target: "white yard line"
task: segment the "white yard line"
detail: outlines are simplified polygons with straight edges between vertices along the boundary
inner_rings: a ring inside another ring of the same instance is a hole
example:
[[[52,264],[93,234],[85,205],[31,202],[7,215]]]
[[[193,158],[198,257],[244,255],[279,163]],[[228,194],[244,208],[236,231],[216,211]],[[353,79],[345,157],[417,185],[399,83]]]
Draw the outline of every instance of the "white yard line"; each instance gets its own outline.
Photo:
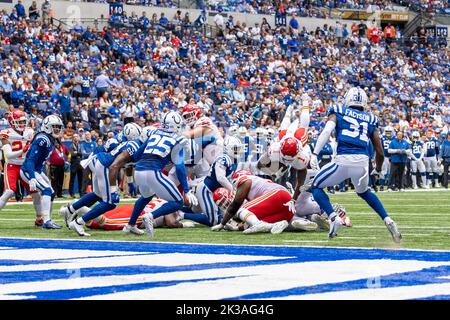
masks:
[[[438,226],[440,227],[434,226],[406,226],[399,224],[398,226],[400,230],[405,229],[430,229],[437,230],[446,229],[450,229],[450,226]],[[351,227],[357,229],[370,229],[374,228],[379,229],[383,229],[387,228],[384,226],[380,226],[360,225],[355,225]]]

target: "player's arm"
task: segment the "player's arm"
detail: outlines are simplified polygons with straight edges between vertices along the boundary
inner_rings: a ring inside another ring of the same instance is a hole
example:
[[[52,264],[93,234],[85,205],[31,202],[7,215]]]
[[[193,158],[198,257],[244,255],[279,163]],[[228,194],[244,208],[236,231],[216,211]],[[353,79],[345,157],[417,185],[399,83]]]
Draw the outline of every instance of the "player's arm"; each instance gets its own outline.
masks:
[[[307,94],[303,94],[302,97],[302,105],[300,117],[299,127],[302,128],[308,129],[309,127],[310,121],[310,117],[311,99]]]
[[[228,208],[221,222],[221,226],[225,226],[228,221],[232,218],[233,218],[247,197],[249,192],[251,188],[252,182],[251,180],[247,180],[237,187],[237,189],[236,194],[232,202]]]
[[[294,200],[297,199],[300,193],[300,189],[304,184],[307,174],[307,168],[300,170],[297,171],[297,180],[293,197]]]
[[[188,130],[184,132],[183,133],[184,136],[190,139],[201,137],[202,137],[203,133],[203,127],[200,126],[193,129],[189,130]]]
[[[215,172],[217,179],[217,180],[221,185],[223,187],[227,189],[232,192],[233,190],[233,186],[226,176],[226,168],[223,164],[219,163],[218,162],[215,166]]]
[[[337,120],[336,116],[335,114],[331,114],[323,130],[319,136],[314,149],[313,154],[313,155],[317,156],[322,150],[323,148],[329,140],[330,137],[336,126]]]
[[[121,154],[119,154],[109,168],[109,182],[111,187],[110,188],[112,192],[115,192],[114,188],[116,188],[116,183],[119,173],[120,169],[127,163],[131,161],[131,157],[128,151],[124,150]]]
[[[182,187],[184,194],[188,193],[189,191],[189,186],[187,180],[187,172],[184,161],[185,161],[185,155],[184,148],[181,147],[179,151],[178,152],[177,157],[174,164],[175,164],[176,175]]]
[[[7,159],[14,159],[19,157],[25,152],[26,152],[25,148],[17,151],[12,151],[12,148],[9,142],[6,138],[1,138],[0,140],[2,147],[1,147],[3,151],[6,158]]]
[[[376,168],[377,172],[381,172],[384,159],[384,153],[381,140],[378,129],[376,128],[373,133],[371,137],[371,141],[373,145],[375,152],[375,158]]]
[[[35,165],[37,162],[36,156],[40,154],[39,149],[39,145],[45,143],[45,141],[41,139],[36,139],[31,145],[29,149],[29,151],[27,155],[27,159],[31,161],[25,161],[21,168],[28,176],[27,178],[31,179],[35,179],[35,171],[36,173]]]

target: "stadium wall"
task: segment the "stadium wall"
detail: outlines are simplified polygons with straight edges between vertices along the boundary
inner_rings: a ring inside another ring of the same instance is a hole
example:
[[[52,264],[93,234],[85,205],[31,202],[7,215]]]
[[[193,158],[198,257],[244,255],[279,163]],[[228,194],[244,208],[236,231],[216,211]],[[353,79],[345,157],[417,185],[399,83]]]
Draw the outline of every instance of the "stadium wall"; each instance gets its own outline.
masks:
[[[54,18],[70,23],[81,19],[82,24],[94,25],[92,20],[109,17],[109,4],[81,2],[63,1],[51,0]],[[195,9],[177,9],[157,7],[150,7],[130,5],[124,5],[123,9],[129,16],[133,10],[140,16],[142,11],[146,11],[148,17],[150,18],[153,13],[157,13],[158,17],[163,11],[170,20],[177,10],[181,10],[183,15],[188,11],[192,22],[199,16],[201,10]],[[271,26],[275,26],[275,17],[271,15],[251,14],[241,13],[224,13],[224,16],[232,15],[235,21],[245,22],[249,26],[254,26],[255,23],[261,23],[262,19],[265,17]],[[307,30],[313,30],[326,24],[330,25],[334,25],[337,19],[322,19],[298,17],[300,27],[306,27]],[[0,8],[10,10],[12,6],[16,4],[17,0],[13,0],[13,4],[9,3],[0,3]],[[23,0],[22,2],[26,9],[26,13],[33,0]],[[213,20],[215,13],[210,12],[208,19],[208,24],[214,24]],[[355,20],[339,20],[350,26],[354,21],[360,23]],[[39,10],[44,0],[37,0]]]

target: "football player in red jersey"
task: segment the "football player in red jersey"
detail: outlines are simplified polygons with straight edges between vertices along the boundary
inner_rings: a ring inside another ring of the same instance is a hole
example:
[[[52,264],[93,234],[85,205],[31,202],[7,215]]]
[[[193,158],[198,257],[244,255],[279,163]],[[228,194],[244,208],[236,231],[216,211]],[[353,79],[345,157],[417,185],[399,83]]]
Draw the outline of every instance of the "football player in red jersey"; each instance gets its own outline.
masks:
[[[0,199],[0,210],[4,207],[9,199],[14,196],[17,191],[17,180],[30,192],[28,185],[24,182],[20,176],[20,168],[24,161],[26,153],[27,152],[34,135],[34,130],[28,127],[27,128],[28,120],[27,114],[20,110],[15,110],[7,114],[6,118],[11,128],[0,131],[0,140],[5,157],[4,178],[5,190]],[[43,223],[41,212],[40,197],[38,193],[34,192],[31,194],[36,211],[36,219],[35,224],[40,227]]]

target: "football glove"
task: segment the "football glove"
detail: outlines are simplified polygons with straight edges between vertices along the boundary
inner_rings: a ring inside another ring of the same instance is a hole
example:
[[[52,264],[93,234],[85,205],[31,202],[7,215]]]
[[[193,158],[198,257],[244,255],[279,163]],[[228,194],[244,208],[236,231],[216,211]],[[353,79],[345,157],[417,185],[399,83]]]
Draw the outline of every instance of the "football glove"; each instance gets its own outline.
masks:
[[[29,181],[29,185],[30,191],[36,191],[37,189],[37,180],[34,178],[33,178]]]
[[[320,169],[318,159],[316,154],[312,153],[311,156],[310,163],[311,169],[315,170],[313,171],[318,171]]]
[[[185,197],[188,201],[191,207],[192,206],[197,206],[198,204],[198,200],[196,196],[194,195],[192,191],[187,191],[189,192],[185,193]]]

